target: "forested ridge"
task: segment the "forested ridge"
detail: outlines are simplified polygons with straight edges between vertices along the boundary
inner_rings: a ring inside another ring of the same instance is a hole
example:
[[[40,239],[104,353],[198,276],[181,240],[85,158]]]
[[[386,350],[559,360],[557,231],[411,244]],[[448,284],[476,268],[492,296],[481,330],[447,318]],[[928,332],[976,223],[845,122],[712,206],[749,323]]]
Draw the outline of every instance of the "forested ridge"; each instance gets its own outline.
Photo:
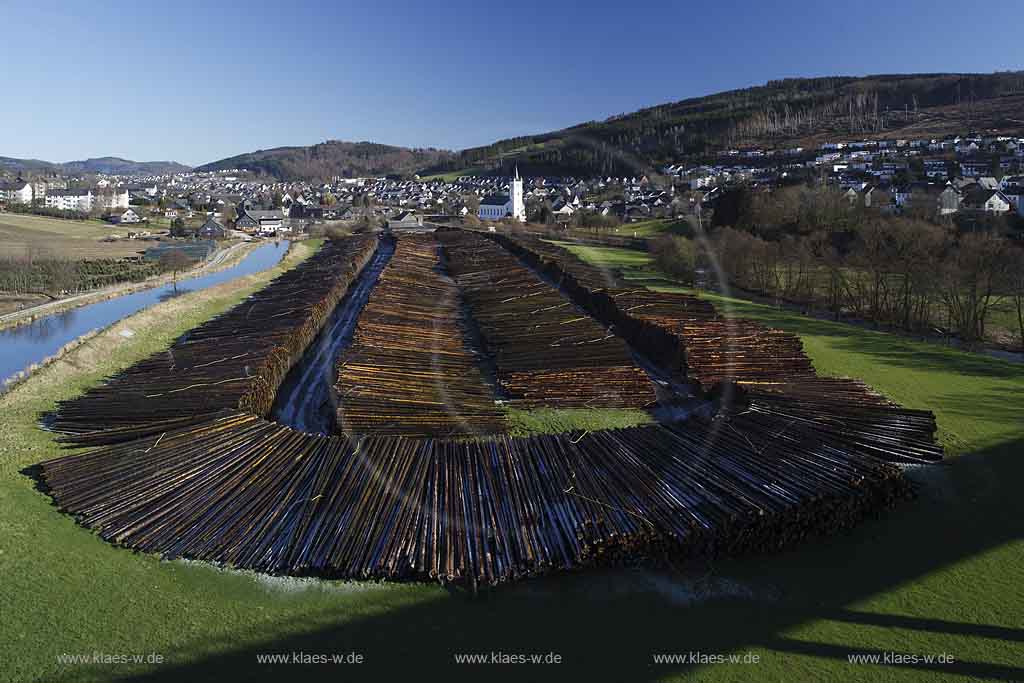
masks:
[[[966,132],[960,127],[1024,129],[1024,71],[987,74],[926,74],[782,79],[757,86],[664,104],[544,134],[506,139],[486,146],[467,149],[436,167],[448,171],[460,168],[507,169],[515,162],[527,173],[559,173],[585,176],[604,175],[629,175],[688,157],[698,157],[734,146],[798,144],[816,136],[895,136],[908,127],[927,132],[931,123],[937,134],[945,131]]]

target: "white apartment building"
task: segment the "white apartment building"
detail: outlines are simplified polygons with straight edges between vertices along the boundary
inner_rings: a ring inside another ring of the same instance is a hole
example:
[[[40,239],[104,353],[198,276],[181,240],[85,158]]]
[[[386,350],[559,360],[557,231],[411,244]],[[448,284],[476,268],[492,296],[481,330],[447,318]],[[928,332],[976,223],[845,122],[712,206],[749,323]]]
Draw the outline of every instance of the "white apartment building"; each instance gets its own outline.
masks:
[[[31,184],[23,181],[9,182],[0,182],[0,199],[4,200],[11,203],[31,204],[33,199],[33,190]]]
[[[73,211],[87,213],[93,209],[94,196],[91,190],[87,189],[73,189],[69,190],[53,190],[47,193],[45,200],[46,206],[64,211]]]
[[[129,191],[125,188],[115,188],[105,192],[98,192],[94,197],[94,204],[103,209],[128,209],[130,202]]]

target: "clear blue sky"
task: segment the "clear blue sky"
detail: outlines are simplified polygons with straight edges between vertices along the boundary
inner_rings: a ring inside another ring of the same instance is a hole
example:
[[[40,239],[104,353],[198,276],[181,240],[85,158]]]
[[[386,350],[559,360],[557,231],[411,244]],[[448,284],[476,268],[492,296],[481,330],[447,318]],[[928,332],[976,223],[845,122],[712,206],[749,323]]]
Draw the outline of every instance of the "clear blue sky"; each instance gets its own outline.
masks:
[[[198,164],[261,148],[310,144],[326,139],[369,140],[400,145],[463,148],[514,135],[542,132],[646,106],[792,76],[949,71],[990,71],[1024,67],[1020,15],[1006,5],[981,13],[953,0],[842,3],[808,2],[620,2],[565,3],[527,0],[494,3],[453,0],[437,2],[239,2],[219,8],[207,3],[0,2],[3,20],[2,115],[0,119],[0,155],[64,161],[103,155]]]

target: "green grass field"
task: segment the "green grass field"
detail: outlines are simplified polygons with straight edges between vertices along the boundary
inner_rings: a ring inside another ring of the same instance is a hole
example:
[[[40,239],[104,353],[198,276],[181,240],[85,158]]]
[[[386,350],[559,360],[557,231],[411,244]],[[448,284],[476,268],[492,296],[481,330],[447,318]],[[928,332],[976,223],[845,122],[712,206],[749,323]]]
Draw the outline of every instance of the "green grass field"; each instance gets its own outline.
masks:
[[[622,236],[646,239],[654,238],[666,234],[688,234],[690,229],[685,219],[653,219],[651,220],[624,224],[618,227],[612,234]]]
[[[555,409],[546,408],[529,410],[519,409],[506,409],[509,433],[519,436],[542,434],[630,427],[653,423],[653,418],[648,412],[638,409]]]
[[[472,176],[481,175],[486,169],[473,167],[445,173],[435,174],[427,176],[423,176],[419,179],[424,182],[438,180],[445,182],[453,182],[463,176]]]
[[[115,370],[170,343],[174,336],[235,302],[260,283],[253,281],[245,290],[176,299],[140,333],[84,363],[50,367],[0,401],[0,570],[4,579],[0,594],[0,681],[83,681],[364,680],[453,680],[736,681],[865,680],[869,681],[1024,680],[1021,642],[1024,638],[1024,498],[1018,491],[1024,471],[1024,367],[724,298],[715,300],[733,312],[800,333],[820,372],[860,377],[898,401],[936,411],[943,441],[953,454],[947,463],[914,473],[922,483],[919,498],[845,533],[775,554],[681,567],[674,573],[632,569],[559,575],[505,587],[476,599],[432,585],[392,585],[271,578],[147,556],[112,547],[59,513],[21,470],[61,452],[49,434],[35,428],[35,416]],[[364,664],[274,666],[257,663],[260,654],[300,652],[310,654],[359,652]],[[454,665],[457,653],[559,654],[562,664]],[[847,663],[849,653],[953,656],[953,662],[900,666]],[[62,664],[62,654],[161,654],[163,664]],[[757,664],[654,664],[654,655],[757,655]],[[657,277],[629,251],[617,255],[634,274]],[[580,252],[613,265],[615,252]],[[527,417],[527,429],[550,422],[547,415]]]

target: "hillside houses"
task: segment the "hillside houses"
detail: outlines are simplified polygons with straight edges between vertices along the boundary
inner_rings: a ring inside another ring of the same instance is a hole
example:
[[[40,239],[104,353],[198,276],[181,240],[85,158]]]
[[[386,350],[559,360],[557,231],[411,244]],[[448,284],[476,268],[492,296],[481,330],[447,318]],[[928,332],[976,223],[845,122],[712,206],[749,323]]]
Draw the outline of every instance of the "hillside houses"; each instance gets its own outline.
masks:
[[[227,229],[220,223],[211,217],[197,230],[197,237],[201,239],[210,240],[219,240],[224,239],[227,235]]]
[[[964,196],[963,203],[963,207],[970,210],[988,213],[1001,214],[1008,213],[1014,207],[1008,197],[999,190],[986,189],[980,186],[976,186]]]

